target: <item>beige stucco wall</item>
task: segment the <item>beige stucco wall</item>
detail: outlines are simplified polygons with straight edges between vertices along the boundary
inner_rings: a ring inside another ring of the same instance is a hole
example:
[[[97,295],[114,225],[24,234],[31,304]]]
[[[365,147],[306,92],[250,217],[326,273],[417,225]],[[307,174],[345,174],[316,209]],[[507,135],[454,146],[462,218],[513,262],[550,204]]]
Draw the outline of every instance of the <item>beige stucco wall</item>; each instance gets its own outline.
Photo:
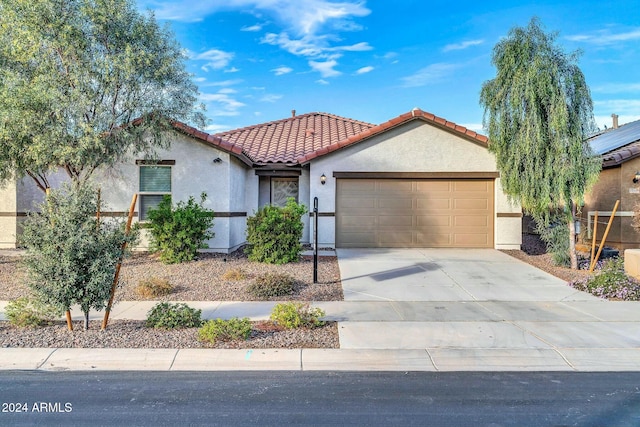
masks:
[[[333,172],[497,172],[494,156],[484,147],[452,133],[420,120],[414,120],[370,139],[310,161],[310,204],[316,195],[319,199],[319,212],[324,213],[335,214],[335,204],[336,180],[333,176]],[[519,249],[521,242],[521,217],[499,217],[495,218],[495,247],[499,249]],[[318,229],[319,235],[319,245],[335,246],[335,216],[320,216]],[[519,206],[511,203],[501,190],[499,178],[495,186],[495,214],[518,214],[522,211]],[[319,179],[322,174],[326,175],[328,181],[322,186]]]

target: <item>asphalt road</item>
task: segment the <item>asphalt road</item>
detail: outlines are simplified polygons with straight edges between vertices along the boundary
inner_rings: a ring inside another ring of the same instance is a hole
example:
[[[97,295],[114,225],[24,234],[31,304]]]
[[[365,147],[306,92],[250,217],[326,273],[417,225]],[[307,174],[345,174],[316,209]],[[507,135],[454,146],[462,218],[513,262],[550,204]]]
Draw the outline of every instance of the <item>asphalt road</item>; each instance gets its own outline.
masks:
[[[40,425],[91,426],[161,426],[170,425],[271,426],[296,425],[355,426],[640,426],[640,373],[482,373],[268,372],[72,372],[0,371],[0,426]]]

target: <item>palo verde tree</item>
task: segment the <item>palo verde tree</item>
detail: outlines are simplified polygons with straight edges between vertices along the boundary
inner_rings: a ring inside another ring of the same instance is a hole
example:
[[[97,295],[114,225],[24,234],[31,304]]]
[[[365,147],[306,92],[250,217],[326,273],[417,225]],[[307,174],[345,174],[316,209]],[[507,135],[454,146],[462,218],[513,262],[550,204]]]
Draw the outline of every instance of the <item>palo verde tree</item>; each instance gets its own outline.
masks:
[[[520,202],[524,210],[532,216],[541,227],[548,227],[552,221],[554,212],[561,212],[560,217],[569,229],[569,249],[572,268],[577,268],[575,249],[575,209],[582,204],[584,194],[595,181],[601,166],[600,160],[592,154],[586,138],[595,129],[591,96],[583,75],[577,64],[578,52],[566,54],[555,42],[556,34],[544,32],[538,19],[533,18],[527,27],[515,27],[493,49],[492,62],[497,71],[496,77],[484,83],[481,91],[480,102],[484,109],[484,125],[490,140],[489,148],[495,155],[503,189],[512,199]]]
[[[52,190],[37,212],[30,213],[23,225],[23,233],[19,241],[28,249],[23,261],[26,267],[27,284],[35,293],[39,300],[56,308],[61,313],[67,311],[73,304],[78,304],[85,316],[85,329],[88,329],[89,313],[91,309],[101,310],[105,308],[110,297],[116,266],[123,256],[123,242],[134,243],[139,234],[136,227],[126,235],[123,218],[97,219],[98,201],[97,191],[87,185],[73,186],[67,183],[61,190]]]
[[[204,124],[203,115],[196,105],[197,90],[184,66],[184,53],[167,27],[160,27],[152,14],[139,14],[133,0],[0,0],[0,181],[30,176],[41,190],[48,188],[50,173],[63,168],[74,183],[84,183],[98,167],[112,165],[129,153],[153,154],[154,149],[167,145],[162,135],[171,120],[190,121],[200,126]]]

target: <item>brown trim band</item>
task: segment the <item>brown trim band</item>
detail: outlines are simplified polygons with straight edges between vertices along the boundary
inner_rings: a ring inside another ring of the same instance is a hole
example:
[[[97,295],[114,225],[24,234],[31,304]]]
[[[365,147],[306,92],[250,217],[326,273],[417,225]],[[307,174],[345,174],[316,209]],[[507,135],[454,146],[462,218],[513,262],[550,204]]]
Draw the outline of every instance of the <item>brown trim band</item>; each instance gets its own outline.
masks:
[[[318,217],[335,217],[335,212],[318,212]],[[311,212],[309,213],[310,217],[315,217],[314,212]]]
[[[214,217],[224,218],[237,217],[245,217],[247,216],[247,212],[214,212]]]
[[[140,165],[159,166],[172,166],[176,164],[176,160],[136,160],[136,165]]]
[[[100,212],[101,217],[123,217],[128,216],[128,212],[124,211],[109,211],[107,212]],[[133,215],[134,217],[138,217],[139,216],[138,212],[134,211]]]
[[[27,216],[27,212],[0,212],[0,217],[25,217]]]
[[[246,217],[248,212],[214,212],[214,217],[226,218],[233,217]],[[129,212],[121,211],[110,211],[106,212],[102,212],[99,214],[103,217],[116,217],[127,216]],[[0,217],[27,217],[27,212],[0,212]],[[133,217],[138,217],[140,213],[134,211]]]
[[[267,170],[262,170],[258,169],[255,171],[255,175],[260,176],[286,177],[297,177],[301,175],[301,170],[297,169],[289,170],[275,170],[271,169]]]
[[[516,212],[512,213],[505,212],[507,213],[502,213],[498,212],[500,213],[496,213],[496,217],[501,218],[522,218],[524,214]]]
[[[500,174],[499,172],[333,172],[333,177],[336,178],[359,179],[492,179],[499,178]]]

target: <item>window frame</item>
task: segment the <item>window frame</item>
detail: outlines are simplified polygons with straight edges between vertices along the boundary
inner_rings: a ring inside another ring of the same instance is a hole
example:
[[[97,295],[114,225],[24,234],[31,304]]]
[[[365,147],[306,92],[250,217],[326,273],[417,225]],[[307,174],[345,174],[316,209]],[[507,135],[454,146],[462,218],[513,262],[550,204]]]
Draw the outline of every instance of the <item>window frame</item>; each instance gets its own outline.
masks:
[[[147,208],[143,211],[143,199],[147,196],[162,196],[167,195],[172,196],[173,186],[173,167],[175,164],[175,160],[149,161],[139,160],[135,162],[138,167],[138,213],[139,211],[138,220],[141,222],[145,222],[149,220],[146,217]],[[169,168],[169,191],[142,191],[142,169],[147,167],[160,168]]]

